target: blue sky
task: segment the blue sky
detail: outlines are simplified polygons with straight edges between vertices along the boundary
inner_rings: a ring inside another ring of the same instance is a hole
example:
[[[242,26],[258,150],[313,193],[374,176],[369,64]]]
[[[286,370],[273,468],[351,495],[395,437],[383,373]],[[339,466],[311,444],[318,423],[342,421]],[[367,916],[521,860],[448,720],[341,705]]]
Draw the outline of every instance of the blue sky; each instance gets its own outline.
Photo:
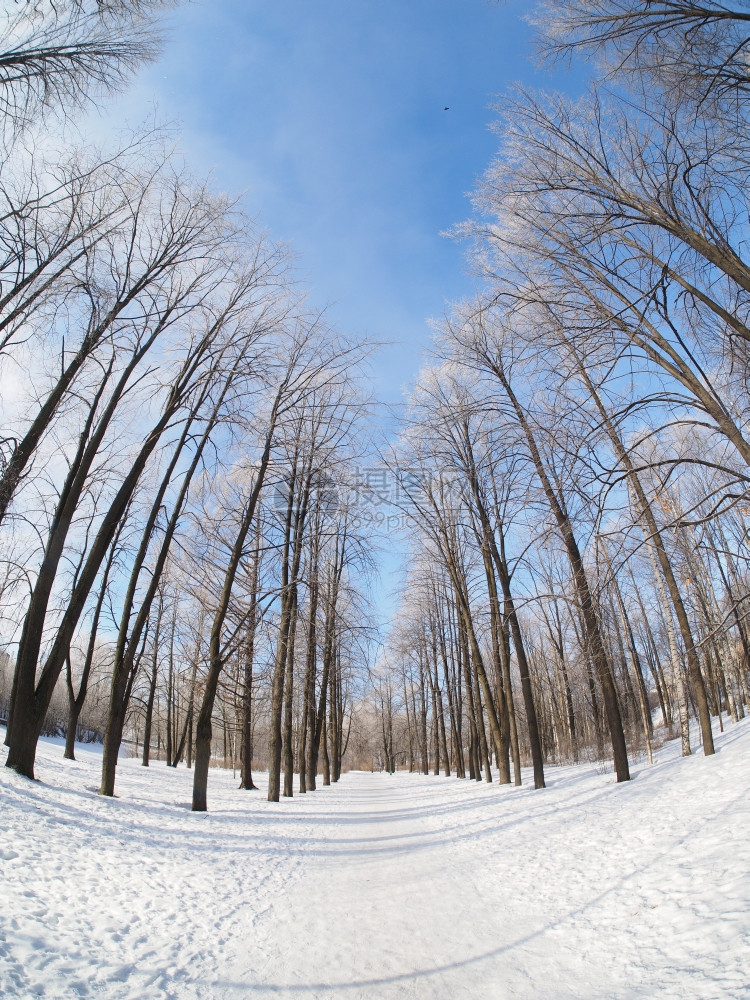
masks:
[[[170,14],[168,42],[161,60],[144,71],[110,118],[141,122],[155,103],[159,118],[180,123],[186,157],[197,172],[212,170],[216,185],[235,194],[244,191],[246,207],[274,237],[290,244],[297,256],[299,271],[317,307],[329,305],[329,319],[342,330],[387,342],[375,363],[377,397],[393,405],[417,372],[430,339],[428,317],[440,317],[449,303],[471,293],[474,283],[464,260],[464,247],[440,235],[472,212],[467,196],[497,149],[490,103],[516,81],[538,86],[551,82],[535,70],[530,32],[522,17],[530,5],[524,0],[495,3],[484,0],[194,0]],[[378,603],[385,610],[399,559],[393,551],[383,559],[384,577]]]
[[[512,0],[500,5],[479,0],[200,0],[180,7],[170,18],[169,42],[160,61],[145,72],[122,103],[122,112],[135,124],[155,101],[160,117],[180,122],[188,159],[199,170],[212,169],[219,187],[246,194],[246,206],[275,237],[291,244],[316,305],[330,305],[330,319],[342,329],[393,342],[377,363],[379,395],[393,402],[418,369],[421,350],[430,338],[425,319],[442,314],[446,303],[467,294],[472,288],[460,245],[439,235],[469,214],[468,193],[491,158],[497,141],[489,130],[491,101],[515,80],[535,80],[528,26],[521,19],[529,3]]]

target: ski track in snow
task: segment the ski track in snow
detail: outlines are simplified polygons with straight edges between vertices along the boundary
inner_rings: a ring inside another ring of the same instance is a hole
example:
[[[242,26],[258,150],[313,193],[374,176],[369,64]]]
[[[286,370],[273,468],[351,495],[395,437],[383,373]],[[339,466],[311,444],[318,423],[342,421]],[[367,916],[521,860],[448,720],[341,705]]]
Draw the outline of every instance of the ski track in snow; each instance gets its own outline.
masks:
[[[675,741],[659,750],[656,765],[637,764],[632,783],[620,785],[591,765],[547,769],[549,787],[544,792],[421,775],[346,773],[338,785],[274,804],[266,802],[263,774],[257,792],[240,792],[230,771],[211,770],[208,815],[189,812],[192,772],[121,760],[116,799],[98,797],[100,751],[80,746],[78,763],[63,761],[60,741],[41,741],[35,784],[0,768],[0,996],[17,998],[145,1000],[237,1000],[241,998],[476,1000],[653,1000],[748,1000],[750,991],[750,718],[717,736],[717,756],[680,759]]]

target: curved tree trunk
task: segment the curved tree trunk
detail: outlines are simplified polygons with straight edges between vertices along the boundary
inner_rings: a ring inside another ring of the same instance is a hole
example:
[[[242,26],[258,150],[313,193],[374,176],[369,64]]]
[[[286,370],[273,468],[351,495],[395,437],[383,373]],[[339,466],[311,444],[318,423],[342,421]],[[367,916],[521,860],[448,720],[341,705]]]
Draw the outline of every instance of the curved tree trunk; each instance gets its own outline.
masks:
[[[610,733],[617,782],[629,780],[630,776],[625,738],[615,684],[603,641],[583,561],[570,520],[552,485],[525,413],[513,391],[503,369],[493,364],[493,369],[514,409],[520,427],[526,439],[532,461],[561,535],[571,567],[587,643],[602,692]]]
[[[199,710],[196,728],[195,765],[193,788],[192,810],[205,812],[207,808],[207,784],[210,761],[212,732],[212,716],[219,680],[224,664],[221,643],[221,637],[237,572],[239,568],[245,541],[253,521],[270,460],[272,444],[281,394],[281,390],[277,395],[265,441],[263,452],[259,461],[254,484],[241,520],[224,577],[221,593],[214,615],[209,642],[209,662],[202,702]]]

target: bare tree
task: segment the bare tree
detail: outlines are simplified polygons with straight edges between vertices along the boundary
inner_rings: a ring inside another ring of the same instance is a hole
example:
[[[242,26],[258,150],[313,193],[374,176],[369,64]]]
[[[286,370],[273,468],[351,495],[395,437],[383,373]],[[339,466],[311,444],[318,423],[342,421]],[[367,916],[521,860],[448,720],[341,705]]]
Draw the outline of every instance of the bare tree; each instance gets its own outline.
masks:
[[[557,0],[542,3],[529,19],[540,30],[543,53],[553,56],[596,53],[602,56],[609,73],[638,80],[645,76],[665,89],[673,89],[672,99],[685,100],[686,96],[695,96],[703,105],[708,97],[746,96],[750,80],[747,63],[750,14],[743,2],[727,3],[716,0],[650,0],[646,3],[630,0]]]
[[[100,94],[122,88],[138,66],[155,58],[161,47],[161,37],[156,25],[157,16],[172,0],[21,0],[7,5],[0,19],[0,119],[6,139],[21,132],[51,109],[67,114],[86,105]]]
[[[228,250],[234,236],[227,212],[227,203],[175,174],[164,157],[138,176],[125,179],[108,210],[91,218],[87,213],[81,239],[76,234],[76,268],[70,276],[53,269],[47,273],[50,256],[45,256],[42,267],[22,276],[16,285],[31,296],[32,302],[10,303],[11,312],[19,310],[24,320],[29,308],[37,304],[37,280],[43,289],[55,290],[59,278],[65,278],[60,293],[65,306],[64,317],[68,325],[67,353],[63,345],[61,364],[30,423],[17,439],[5,438],[9,453],[0,473],[0,523],[4,516],[43,437],[86,365],[97,367],[136,330],[144,353],[152,346],[157,336],[200,303],[201,298],[226,275],[228,263],[221,264],[219,250]],[[113,184],[105,179],[106,198],[109,202]],[[153,330],[157,313],[162,317],[161,329]]]
[[[317,322],[302,323],[286,334],[282,327],[275,331],[275,362],[265,368],[272,399],[264,416],[264,433],[247,500],[241,505],[241,516],[228,544],[229,555],[225,565],[221,592],[214,608],[209,644],[209,662],[196,729],[196,764],[193,799],[193,810],[205,812],[207,778],[211,750],[212,716],[218,684],[229,650],[238,644],[236,638],[224,634],[232,593],[245,552],[247,540],[275,450],[290,430],[294,441],[299,425],[299,414],[308,408],[317,395],[349,383],[364,350],[329,334],[325,338]],[[280,571],[281,622],[272,681],[269,768],[269,799],[278,800],[282,759],[282,716],[284,692],[288,682],[288,653],[294,641],[293,622],[296,626],[297,602],[294,590],[298,579],[305,509],[298,510],[291,502],[285,508],[285,524],[296,522],[294,537],[284,530]],[[299,496],[287,483],[287,495]],[[288,738],[291,742],[291,726],[287,725]]]

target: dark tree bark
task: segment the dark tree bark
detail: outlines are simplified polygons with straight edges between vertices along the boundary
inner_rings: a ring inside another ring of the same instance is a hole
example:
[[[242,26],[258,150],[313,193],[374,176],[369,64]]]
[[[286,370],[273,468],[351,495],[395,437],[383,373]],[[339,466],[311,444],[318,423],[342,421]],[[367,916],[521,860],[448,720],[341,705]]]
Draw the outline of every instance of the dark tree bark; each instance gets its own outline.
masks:
[[[271,715],[269,739],[269,765],[268,800],[278,802],[280,797],[282,753],[282,723],[284,684],[288,659],[292,612],[295,603],[292,596],[293,580],[291,570],[294,516],[295,484],[297,472],[297,458],[296,453],[288,486],[287,508],[285,513],[284,532],[281,557],[280,604],[280,620],[271,690]]]
[[[64,756],[67,759],[75,760],[74,748],[78,721],[86,699],[91,670],[93,665],[99,621],[106,596],[111,571],[117,550],[120,533],[127,519],[125,516],[116,534],[108,555],[94,611],[85,658],[77,695],[74,689],[69,650],[66,656],[66,685],[68,696],[68,723]]]
[[[242,722],[242,752],[240,789],[249,790],[257,790],[252,774],[253,744],[252,698],[254,661],[255,657],[255,638],[258,620],[259,577],[261,554],[261,535],[260,512],[258,512],[254,532],[255,541],[250,586],[250,603],[248,614],[247,634],[243,649],[244,670],[243,679]]]
[[[128,690],[132,685],[135,651],[148,622],[152,605],[154,601],[188,495],[191,483],[218,420],[221,403],[230,385],[226,384],[197,444],[167,524],[152,568],[148,587],[134,619],[133,612],[136,592],[168,488],[172,485],[178,463],[188,442],[198,416],[196,409],[189,415],[151,506],[131,571],[120,622],[114,660],[107,725],[104,742],[100,794],[113,796],[117,762],[128,706]],[[197,401],[197,410],[205,398],[207,387]]]
[[[705,755],[713,755],[714,749],[710,713],[698,656],[684,603],[652,509],[632,462],[599,395],[580,360],[576,356],[581,376],[602,419],[602,423],[619,461],[628,478],[644,528],[644,533],[656,554],[675,612],[687,657],[690,685],[697,704],[703,744]]]
[[[603,695],[613,752],[615,771],[618,782],[629,780],[630,776],[625,739],[615,685],[607,657],[582,558],[568,514],[553,487],[527,417],[512,389],[502,364],[490,360],[491,368],[504,390],[513,408],[519,425],[524,435],[533,464],[561,535],[571,567],[587,642]]]
[[[174,652],[177,617],[177,600],[175,596],[170,634],[170,641],[168,659],[166,730],[165,757],[167,766],[171,766],[174,739],[173,730],[176,720],[173,716],[174,682]]]
[[[315,730],[315,685],[317,669],[317,638],[319,537],[318,531],[314,531],[311,541],[310,558],[307,638],[302,717],[301,724],[302,731],[300,743],[300,792],[304,793],[315,788],[315,776],[312,763],[313,755],[312,749]]]
[[[277,394],[270,418],[264,446],[257,468],[255,481],[242,517],[224,577],[221,593],[214,615],[209,642],[209,662],[201,706],[197,717],[195,765],[192,807],[193,811],[207,811],[207,784],[210,761],[212,730],[212,715],[219,680],[224,663],[221,641],[221,636],[237,572],[243,552],[246,538],[252,524],[270,460],[278,413],[286,383]]]
[[[308,784],[311,790],[315,790],[315,784],[310,784],[310,778],[315,783],[317,772],[319,755],[322,750],[324,754],[324,784],[330,784],[330,763],[325,735],[325,724],[330,673],[335,649],[339,592],[345,561],[348,530],[345,522],[335,542],[333,562],[329,564],[324,596],[324,625],[321,682],[311,752],[310,770]],[[392,731],[391,733],[390,753],[392,751]],[[325,780],[326,773],[329,781]]]
[[[161,624],[163,615],[163,595],[161,593],[156,621],[151,664],[151,672],[144,724],[142,766],[148,767],[150,758],[150,748],[152,729],[153,713],[158,676],[160,643]]]

